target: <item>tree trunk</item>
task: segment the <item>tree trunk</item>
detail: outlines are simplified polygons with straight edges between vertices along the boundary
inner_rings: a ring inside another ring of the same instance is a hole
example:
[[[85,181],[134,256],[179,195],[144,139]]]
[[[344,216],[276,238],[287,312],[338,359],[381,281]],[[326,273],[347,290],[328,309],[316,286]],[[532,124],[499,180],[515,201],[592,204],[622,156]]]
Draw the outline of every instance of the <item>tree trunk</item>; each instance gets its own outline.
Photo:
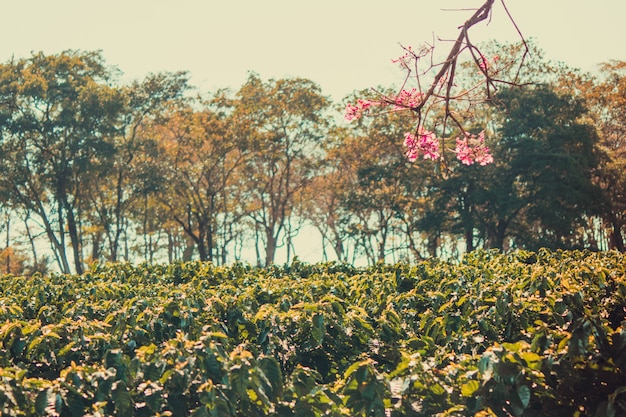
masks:
[[[503,220],[499,220],[496,225],[495,233],[493,237],[493,242],[492,240],[490,247],[504,251],[504,240],[506,236],[506,231],[508,227],[508,222]]]
[[[269,232],[266,235],[266,246],[265,267],[274,263],[277,247],[277,239],[273,233]]]
[[[55,257],[62,273],[66,274],[70,274],[71,272],[65,246],[65,234],[64,236],[65,223],[63,215],[63,206],[59,201],[57,205],[58,211],[58,216],[59,236],[57,237],[50,223],[43,207],[37,207],[41,209],[38,214],[44,223],[44,227],[52,248]]]
[[[339,238],[335,238],[335,242],[334,243],[333,248],[339,261],[345,261],[345,249],[342,240]]]
[[[72,247],[76,274],[80,275],[84,272],[81,240],[78,234],[78,229],[75,215],[73,210],[69,203],[65,202],[67,209],[67,217],[68,231],[70,236],[70,240]]]
[[[614,219],[612,219],[611,224],[612,228],[610,237],[609,248],[614,249],[622,253],[626,252],[625,251],[624,239],[621,230],[621,224]]]
[[[10,221],[11,219],[7,211],[6,220],[6,244],[5,246],[7,250],[6,265],[6,270],[5,270],[7,274],[11,274],[10,261],[11,261],[10,252],[8,250],[11,244],[10,239]]]
[[[34,237],[31,232],[30,227],[28,224],[28,218],[31,216],[28,213],[24,219],[24,225],[27,236],[30,243],[32,255],[33,255],[33,267],[32,269],[34,273],[40,270],[39,266],[38,255]]]
[[[93,234],[91,261],[94,262],[100,261],[99,260],[101,256],[102,244],[102,240],[103,236],[102,232],[98,231]]]

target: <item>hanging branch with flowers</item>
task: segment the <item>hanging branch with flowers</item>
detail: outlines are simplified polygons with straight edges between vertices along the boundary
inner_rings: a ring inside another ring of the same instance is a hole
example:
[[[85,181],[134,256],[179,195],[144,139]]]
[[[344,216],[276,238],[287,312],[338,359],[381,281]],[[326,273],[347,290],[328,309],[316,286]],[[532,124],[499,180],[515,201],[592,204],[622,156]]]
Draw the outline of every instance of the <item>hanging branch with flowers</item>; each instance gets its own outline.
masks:
[[[471,134],[464,129],[462,116],[454,110],[453,104],[464,103],[469,110],[478,104],[490,101],[499,84],[518,85],[517,79],[529,49],[522,35],[507,9],[504,0],[500,2],[520,37],[524,46],[523,53],[517,61],[502,62],[498,56],[485,57],[470,39],[468,30],[477,24],[490,18],[495,0],[486,0],[460,28],[460,32],[445,60],[439,63],[434,63],[434,45],[426,45],[417,50],[409,46],[403,48],[406,53],[391,62],[398,64],[407,75],[398,93],[392,97],[373,90],[377,97],[372,100],[360,99],[354,104],[348,104],[345,110],[344,118],[349,122],[365,116],[374,116],[386,111],[408,111],[417,120],[414,130],[405,134],[404,141],[407,156],[410,161],[415,161],[420,158],[438,161],[442,168],[447,168],[446,150],[452,151],[457,159],[466,165],[478,164],[484,166],[494,161],[486,142],[484,130],[477,134]],[[480,80],[470,87],[459,88],[455,81],[456,72],[463,54],[470,56],[480,76]],[[424,127],[425,116],[436,109],[443,109],[443,115],[438,124],[441,137]],[[446,148],[445,132],[455,127],[460,133],[454,139],[453,147]],[[512,79],[504,79],[498,78],[505,73],[510,74],[510,67],[519,66]],[[423,80],[428,74],[433,79],[424,87]],[[415,83],[416,87],[410,88],[408,83]]]

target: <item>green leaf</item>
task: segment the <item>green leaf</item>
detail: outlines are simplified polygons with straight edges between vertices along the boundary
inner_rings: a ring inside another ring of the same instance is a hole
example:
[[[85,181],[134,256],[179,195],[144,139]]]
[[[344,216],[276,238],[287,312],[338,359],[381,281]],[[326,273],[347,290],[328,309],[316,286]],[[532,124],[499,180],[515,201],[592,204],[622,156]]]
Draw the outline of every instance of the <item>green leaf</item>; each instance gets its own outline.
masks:
[[[313,326],[312,327],[311,333],[316,346],[318,346],[322,344],[326,330],[325,325],[324,317],[321,313],[316,313],[312,319]]]
[[[67,404],[73,417],[80,417],[85,415],[85,406],[84,401],[82,396],[77,393],[73,392],[67,392]]]
[[[494,363],[496,358],[493,352],[485,352],[481,358],[479,362],[479,371],[482,377],[483,381],[490,380],[493,374]]]
[[[533,352],[526,351],[519,354],[520,357],[526,362],[527,366],[531,369],[539,370],[541,368],[542,356],[539,355]]]
[[[621,394],[626,393],[626,386],[619,386],[609,397],[609,401],[611,402],[615,402],[616,397],[620,395]]]
[[[59,350],[58,355],[59,356],[63,356],[66,354],[74,347],[75,343],[74,341],[69,342],[69,343]]]
[[[445,388],[439,384],[437,383],[430,385],[428,389],[436,396],[440,396],[445,394],[446,392]]]
[[[161,384],[165,384],[166,382],[175,371],[174,369],[167,369],[169,370],[165,371],[159,380],[159,381]]]
[[[35,402],[35,409],[37,414],[42,415],[46,415],[48,407],[53,407],[55,398],[52,394],[51,389],[47,389],[39,392],[36,397]]]
[[[311,393],[315,387],[316,383],[315,372],[305,367],[298,365],[292,376],[293,380],[293,385],[295,392],[298,397],[303,397]]]
[[[264,374],[269,382],[272,388],[271,393],[267,393],[268,397],[273,401],[274,401],[283,394],[283,380],[281,371],[280,366],[275,358],[269,356],[265,356],[259,360],[259,365]]]
[[[616,413],[616,410],[612,402],[604,401],[597,407],[595,415],[594,413],[594,417],[615,417]]]
[[[480,388],[480,384],[479,381],[473,380],[472,380],[462,385],[461,390],[461,394],[465,397],[470,397]]]
[[[133,411],[133,403],[131,395],[126,384],[123,380],[118,380],[113,383],[112,390],[112,396],[114,403],[117,415],[121,417],[132,417]]]
[[[525,385],[521,385],[517,387],[517,394],[520,400],[520,401],[524,408],[527,408],[530,402],[531,394],[530,388]]]

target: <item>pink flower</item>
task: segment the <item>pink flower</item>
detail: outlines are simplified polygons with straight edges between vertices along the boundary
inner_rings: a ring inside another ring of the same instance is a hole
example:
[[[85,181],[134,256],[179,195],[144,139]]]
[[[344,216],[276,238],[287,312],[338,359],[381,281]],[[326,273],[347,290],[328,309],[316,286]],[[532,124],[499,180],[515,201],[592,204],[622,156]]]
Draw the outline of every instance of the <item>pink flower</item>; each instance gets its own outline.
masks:
[[[348,103],[344,112],[344,118],[349,122],[353,120],[359,119],[369,107],[380,104],[380,103],[368,100],[358,99],[356,105]]]
[[[456,138],[456,146],[455,150],[456,156],[464,165],[471,165],[475,162],[483,166],[484,166],[493,162],[493,158],[488,147],[484,146],[484,131],[481,131],[478,136],[474,135],[466,134],[464,139]]]
[[[456,138],[456,146],[455,150],[456,156],[463,164],[468,165],[473,164],[473,160],[471,148],[469,146],[467,142],[467,138],[465,139]]]
[[[405,136],[404,146],[407,148],[406,155],[411,162],[415,161],[421,153],[424,159],[437,160],[440,156],[439,145],[439,141],[433,132],[427,131],[420,127],[417,137],[410,133],[406,133]]]
[[[486,71],[489,66],[489,63],[487,59],[482,55],[480,57],[479,68],[480,66],[481,70]]]
[[[405,153],[410,162],[414,162],[418,156],[417,141],[414,135],[410,133],[406,133],[405,138],[404,145],[407,149]]]
[[[396,105],[394,109],[398,110],[406,108],[413,108],[417,106],[422,103],[423,98],[423,94],[415,88],[414,88],[409,91],[403,89],[397,96],[395,100]]]
[[[344,112],[344,118],[349,122],[355,119],[357,119],[361,116],[358,114],[359,110],[358,107],[355,106],[350,103],[348,103]]]

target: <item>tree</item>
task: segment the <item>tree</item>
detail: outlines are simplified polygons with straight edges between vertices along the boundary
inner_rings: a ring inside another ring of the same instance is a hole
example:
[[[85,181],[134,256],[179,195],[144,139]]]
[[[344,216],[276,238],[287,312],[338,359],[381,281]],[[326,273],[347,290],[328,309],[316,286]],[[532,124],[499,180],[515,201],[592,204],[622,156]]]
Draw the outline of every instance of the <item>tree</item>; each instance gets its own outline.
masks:
[[[588,84],[583,93],[590,106],[592,116],[601,137],[600,146],[607,156],[602,161],[597,173],[596,181],[601,188],[604,195],[602,199],[604,204],[601,216],[609,236],[609,248],[624,252],[626,236],[626,62],[620,61],[613,61],[600,65],[601,74],[599,78]]]
[[[264,264],[270,264],[275,260],[276,251],[293,215],[292,209],[312,179],[321,157],[320,145],[324,137],[327,124],[326,111],[330,102],[321,93],[319,86],[308,80],[299,78],[262,81],[256,74],[251,74],[246,82],[237,93],[234,114],[238,121],[248,125],[248,143],[254,154],[246,161],[242,186],[245,190],[246,210],[263,240],[265,248]]]
[[[70,273],[70,259],[66,252],[66,237],[69,237],[75,273],[83,273],[83,249],[80,223],[88,209],[84,179],[95,176],[104,163],[116,150],[109,140],[115,133],[123,103],[122,97],[118,90],[108,85],[112,75],[99,52],[66,51],[58,55],[47,56],[42,53],[33,54],[29,59],[12,60],[0,67],[0,97],[3,132],[1,150],[5,163],[1,166],[3,188],[9,191],[13,202],[33,213],[40,219],[61,271]]]
[[[407,159],[406,150],[397,140],[405,128],[405,117],[395,112],[388,112],[377,117],[359,120],[353,128],[342,134],[337,136],[338,140],[330,150],[327,158],[341,165],[342,193],[340,199],[343,210],[350,214],[346,218],[345,232],[372,263],[385,259],[390,255],[403,254],[409,250],[414,257],[421,258],[421,235],[416,227],[416,221],[422,217],[423,197],[433,172],[431,167],[423,165],[414,165]]]
[[[221,227],[229,227],[222,222],[228,223],[239,211],[233,204],[236,194],[233,181],[234,175],[245,157],[245,153],[234,138],[230,129],[231,120],[225,113],[208,109],[197,111],[191,108],[177,110],[169,115],[166,123],[156,127],[161,148],[163,183],[157,198],[167,209],[169,216],[179,224],[196,246],[200,260],[215,260],[219,237],[224,236],[221,232]],[[218,246],[225,252],[225,244]]]
[[[583,122],[582,118],[586,112],[582,100],[571,95],[556,92],[549,84],[521,89],[513,87],[499,92],[498,97],[504,107],[501,116],[501,124],[498,132],[499,140],[494,146],[494,157],[501,162],[490,169],[480,181],[480,189],[476,197],[489,245],[503,249],[507,235],[512,238],[514,245],[532,250],[543,247],[570,249],[582,247],[584,242],[583,230],[586,226],[585,218],[598,213],[599,190],[592,182],[593,173],[597,167],[601,155],[597,148],[598,137],[593,126]]]
[[[345,204],[346,194],[354,182],[352,168],[354,158],[344,158],[343,145],[347,140],[348,130],[344,128],[334,128],[329,131],[324,147],[324,158],[318,171],[305,191],[303,212],[306,220],[318,230],[322,238],[323,259],[327,261],[328,257],[326,250],[327,243],[330,243],[336,259],[343,262],[353,261],[349,242],[350,234],[349,230],[352,214]]]
[[[138,205],[142,207],[148,195],[153,192],[158,181],[159,168],[154,163],[157,147],[153,138],[146,131],[147,126],[159,121],[165,111],[175,103],[185,101],[185,93],[189,90],[187,74],[183,72],[150,74],[141,82],[136,81],[121,90],[124,100],[124,107],[117,134],[112,138],[116,153],[103,162],[106,168],[98,172],[97,185],[89,188],[89,199],[92,207],[93,241],[92,260],[98,260],[102,247],[106,245],[106,258],[113,262],[118,262],[122,236],[128,236],[128,229],[132,222],[131,215],[133,210],[138,211],[140,207],[132,207]]]

